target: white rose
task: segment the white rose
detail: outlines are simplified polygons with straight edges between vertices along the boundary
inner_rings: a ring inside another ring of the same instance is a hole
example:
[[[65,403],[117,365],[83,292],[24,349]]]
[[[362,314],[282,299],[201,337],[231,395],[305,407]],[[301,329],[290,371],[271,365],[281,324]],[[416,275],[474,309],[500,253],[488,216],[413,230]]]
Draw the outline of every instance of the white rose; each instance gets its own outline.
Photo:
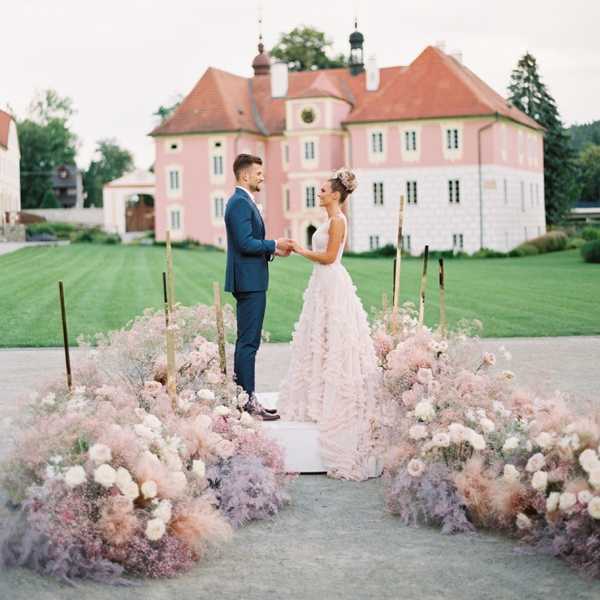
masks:
[[[600,496],[594,496],[588,503],[588,513],[595,519],[600,519]]]
[[[472,430],[459,423],[453,423],[448,426],[452,440],[457,443],[460,443],[470,441]]]
[[[198,478],[204,478],[206,471],[205,463],[201,460],[193,460],[193,465],[192,469]]]
[[[162,423],[155,415],[149,414],[143,419],[143,425],[155,432],[158,432],[162,427]]]
[[[533,448],[532,444],[530,440],[527,440],[525,446],[525,448],[527,452],[531,452]]]
[[[101,485],[108,488],[114,484],[116,480],[116,472],[110,465],[106,464],[102,464],[95,470],[94,475],[94,480]]]
[[[211,371],[211,372],[207,373],[206,378],[207,382],[211,384],[218,384],[221,382],[221,378],[218,374]]]
[[[203,351],[192,351],[190,354],[190,359],[193,365],[196,366],[201,365],[207,362],[208,358],[205,352]]]
[[[591,486],[592,485],[596,490],[600,489],[600,467],[596,467],[589,472],[589,478],[588,480]]]
[[[593,449],[585,449],[580,455],[579,460],[580,464],[585,471],[589,472],[596,468],[600,467],[600,462],[596,453]]]
[[[560,495],[559,508],[568,514],[571,514],[573,509],[577,503],[577,496],[572,493],[566,492]]]
[[[162,519],[158,518],[155,518],[148,521],[147,526],[145,533],[148,538],[149,539],[154,541],[162,538],[166,530],[166,526]]]
[[[209,431],[212,429],[212,419],[207,415],[201,414],[196,417],[194,423],[197,428]]]
[[[424,400],[420,402],[416,405],[414,410],[416,416],[426,422],[431,421],[435,414],[434,408],[429,401]]]
[[[579,492],[577,497],[579,502],[582,504],[588,504],[589,502],[593,497],[592,493],[588,490],[583,490]]]
[[[121,488],[126,485],[131,481],[132,481],[132,477],[128,470],[122,467],[119,467],[116,472],[116,478],[115,482],[118,487]]]
[[[92,461],[97,465],[108,462],[112,459],[112,455],[109,446],[102,444],[94,444],[89,450],[89,456]]]
[[[560,492],[551,492],[546,501],[546,508],[547,512],[554,512],[558,508],[560,497]]]
[[[473,447],[477,450],[481,450],[485,449],[486,445],[485,441],[482,435],[472,432],[469,441]]]
[[[174,484],[183,489],[187,483],[187,479],[185,474],[181,471],[176,471],[171,474],[171,479]]]
[[[546,463],[545,462],[545,456],[541,453],[537,453],[529,458],[526,468],[527,471],[532,473],[538,471],[544,467]]]
[[[547,480],[548,476],[546,472],[542,471],[536,471],[533,476],[531,483],[533,488],[537,491],[544,491],[547,486]]]
[[[235,451],[235,447],[234,443],[227,439],[223,439],[216,444],[214,449],[216,454],[221,458],[226,460],[232,457]]]
[[[140,437],[147,440],[151,440],[155,437],[155,433],[149,428],[142,424],[135,424],[134,429],[135,433]]]
[[[242,407],[248,402],[249,398],[248,394],[245,392],[241,392],[237,397],[237,405],[238,407]]]
[[[157,486],[156,482],[152,480],[148,480],[142,484],[141,488],[141,492],[144,498],[148,499],[153,498],[157,495]]]
[[[504,467],[503,474],[504,478],[508,480],[518,480],[520,477],[520,473],[514,465],[510,464],[506,464]]]
[[[426,426],[417,424],[410,427],[409,432],[409,437],[412,439],[421,439],[427,437],[427,430]]]
[[[446,351],[448,347],[448,342],[445,340],[443,340],[439,342],[438,347],[439,351],[444,352]]]
[[[248,412],[243,412],[240,418],[240,423],[243,425],[247,427],[253,426],[255,424],[255,420],[252,417]]]
[[[512,437],[507,438],[502,448],[503,453],[504,452],[509,452],[517,448],[519,444],[519,438],[515,436],[510,436]]]
[[[535,439],[535,443],[542,448],[546,448],[551,446],[553,442],[553,437],[551,433],[545,432],[541,432]]]
[[[65,483],[71,488],[73,488],[85,482],[86,482],[86,474],[84,468],[81,466],[75,466],[68,469],[65,474]]]
[[[132,480],[125,484],[120,487],[121,493],[125,496],[134,500],[139,497],[139,488],[137,483]]]
[[[159,505],[153,512],[153,516],[161,520],[166,524],[171,520],[172,514],[171,503],[167,500],[162,500]]]
[[[480,419],[480,423],[484,432],[489,433],[493,432],[495,429],[495,425],[493,421],[489,419],[485,418]]]
[[[531,526],[531,522],[529,518],[524,514],[523,513],[519,513],[517,514],[516,523],[518,528],[521,529],[529,529]]]
[[[412,459],[407,466],[407,470],[410,475],[414,477],[419,477],[423,472],[425,468],[424,464],[421,460],[417,459]]]
[[[147,460],[154,463],[158,464],[161,462],[160,461],[157,455],[152,452],[148,450],[145,450],[142,454],[143,457]]]
[[[433,436],[432,441],[435,446],[440,447],[448,447],[451,441],[450,437],[447,433],[441,432]]]
[[[168,467],[172,470],[180,470],[183,468],[183,464],[177,452],[174,452],[170,450],[163,450],[162,456],[163,460]]]
[[[215,414],[223,417],[227,417],[230,413],[231,412],[229,408],[225,406],[221,405],[217,406],[213,409],[213,414]]]
[[[215,399],[215,394],[211,391],[207,389],[202,389],[197,392],[197,396],[201,399],[204,400],[211,401]]]

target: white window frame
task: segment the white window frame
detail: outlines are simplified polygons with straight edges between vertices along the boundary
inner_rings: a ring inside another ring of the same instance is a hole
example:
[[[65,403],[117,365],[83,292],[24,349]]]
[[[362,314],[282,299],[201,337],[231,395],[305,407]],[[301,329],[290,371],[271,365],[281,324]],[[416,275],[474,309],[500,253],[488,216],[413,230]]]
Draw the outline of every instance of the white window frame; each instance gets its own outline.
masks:
[[[404,130],[404,142],[405,142],[404,146],[406,152],[417,152],[417,134],[416,130]]]
[[[460,180],[456,179],[457,180],[448,180],[448,190],[449,196],[448,196],[450,204],[460,204]]]
[[[316,208],[316,190],[315,186],[305,186],[305,208]]]
[[[371,132],[371,149],[373,154],[384,154],[384,147],[383,132]]]
[[[520,185],[521,203],[521,208],[522,212],[526,212],[525,195],[525,183],[524,181],[520,181]]]
[[[182,222],[181,215],[181,211],[177,209],[169,211],[169,219],[170,231],[179,231],[183,228],[181,226]]]
[[[370,235],[369,238],[369,246],[370,250],[374,250],[379,249],[379,235]]]
[[[411,249],[411,236],[409,235],[403,235],[402,238],[401,244],[401,248],[402,250],[410,253]]]
[[[460,150],[460,145],[459,138],[460,140],[459,132],[459,128],[446,128],[446,150]]]
[[[304,159],[308,161],[312,161],[315,160],[316,156],[315,151],[315,142],[313,141],[305,141],[304,144]]]
[[[223,156],[221,155],[213,155],[213,171],[212,169],[213,175],[223,175],[224,172],[223,167]]]
[[[169,170],[169,190],[180,190],[181,187],[180,182],[180,170]]]
[[[225,203],[225,198],[222,196],[215,196],[213,199],[213,211],[215,219],[224,219]]]
[[[464,235],[462,234],[452,234],[453,250],[463,250],[464,248]]]

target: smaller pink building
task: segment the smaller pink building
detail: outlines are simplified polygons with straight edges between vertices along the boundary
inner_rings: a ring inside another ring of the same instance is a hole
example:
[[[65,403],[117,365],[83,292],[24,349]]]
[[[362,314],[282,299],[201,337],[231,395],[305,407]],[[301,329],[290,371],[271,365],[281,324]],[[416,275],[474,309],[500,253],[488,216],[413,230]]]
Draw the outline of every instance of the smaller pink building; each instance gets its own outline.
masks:
[[[231,168],[235,155],[244,151],[264,158],[266,183],[260,199],[269,237],[290,236],[307,245],[313,232],[325,219],[316,195],[321,183],[342,165],[357,167],[360,185],[346,206],[350,225],[348,247],[358,252],[396,243],[400,195],[405,197],[404,248],[417,255],[427,243],[431,249],[475,251],[482,247],[505,251],[545,231],[543,176],[543,129],[495,92],[463,65],[459,57],[447,56],[441,48],[427,47],[410,65],[378,69],[373,60],[363,69],[362,42],[354,35],[350,68],[289,73],[285,64],[270,64],[261,44],[253,64],[255,76],[247,79],[210,67],[172,116],[150,133],[156,140],[156,238],[162,240],[169,229],[173,239],[191,238],[225,248],[224,209],[236,185]]]

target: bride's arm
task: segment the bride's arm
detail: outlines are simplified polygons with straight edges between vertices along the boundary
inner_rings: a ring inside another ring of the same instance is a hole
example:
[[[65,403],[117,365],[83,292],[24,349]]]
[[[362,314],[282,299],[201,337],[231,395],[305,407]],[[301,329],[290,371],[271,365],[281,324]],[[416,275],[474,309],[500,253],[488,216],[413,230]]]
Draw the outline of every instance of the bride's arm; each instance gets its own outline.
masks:
[[[340,246],[343,240],[345,231],[345,225],[344,220],[340,217],[333,217],[329,227],[329,238],[326,252],[316,252],[302,248],[294,241],[293,251],[298,254],[315,262],[323,264],[331,264],[336,260]]]

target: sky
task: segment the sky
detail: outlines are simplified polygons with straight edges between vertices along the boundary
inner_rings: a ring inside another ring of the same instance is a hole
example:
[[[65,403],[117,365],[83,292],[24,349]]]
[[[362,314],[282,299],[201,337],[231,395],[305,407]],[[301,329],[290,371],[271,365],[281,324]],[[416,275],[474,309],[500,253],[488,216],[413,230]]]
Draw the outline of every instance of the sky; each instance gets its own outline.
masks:
[[[70,121],[71,128],[80,138],[78,165],[86,169],[100,139],[113,138],[134,155],[136,166],[147,169],[154,161],[154,141],[147,135],[157,123],[152,115],[160,105],[168,105],[176,93],[188,94],[209,66],[247,77],[252,76],[251,62],[257,53],[260,14],[265,49],[275,46],[281,34],[303,24],[318,28],[334,40],[333,53],[349,53],[348,35],[353,31],[355,16],[365,39],[364,58],[376,55],[378,66],[408,65],[428,46],[444,40],[447,52],[462,51],[464,64],[495,90],[506,97],[511,72],[527,50],[537,59],[542,79],[556,101],[563,121],[567,126],[600,120],[600,37],[596,31],[600,18],[599,0],[506,0],[492,3],[479,0],[423,0],[419,2],[398,0],[212,0],[0,0],[0,109],[9,106],[19,119],[27,117],[27,108],[37,90],[51,88],[72,99],[77,112]]]

